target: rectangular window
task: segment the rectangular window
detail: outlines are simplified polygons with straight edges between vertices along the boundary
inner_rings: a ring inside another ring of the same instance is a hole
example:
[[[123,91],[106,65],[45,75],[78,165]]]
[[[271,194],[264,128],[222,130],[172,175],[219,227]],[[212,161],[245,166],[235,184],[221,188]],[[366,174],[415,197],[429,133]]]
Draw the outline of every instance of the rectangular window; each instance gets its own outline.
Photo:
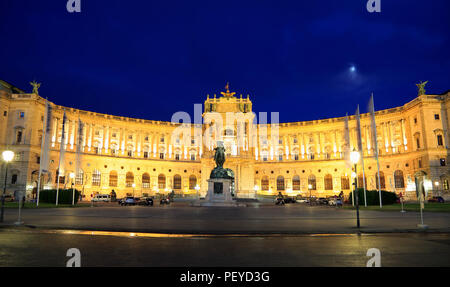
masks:
[[[295,160],[299,160],[299,155],[297,154],[295,154],[294,157]]]
[[[19,118],[24,118],[25,114],[24,112],[19,112]]]
[[[279,161],[282,161],[283,159],[283,155],[279,155],[278,158]]]
[[[418,163],[418,167],[421,168],[422,168],[422,162],[419,158]]]
[[[7,115],[7,111],[4,111],[3,115],[6,117]]]
[[[439,120],[440,117],[439,114],[435,114],[434,116],[435,120]]]
[[[149,153],[148,152],[144,152],[144,158],[148,158],[149,157]]]
[[[164,153],[160,153],[160,159],[164,159]]]
[[[133,156],[133,152],[131,150],[127,151],[127,153],[128,157],[132,157]]]
[[[445,158],[441,158],[440,161],[440,166],[446,166],[446,162]]]
[[[164,143],[164,137],[161,137],[160,140],[161,143]]]
[[[190,158],[191,158],[192,161],[195,161],[196,157],[195,154],[191,154]]]
[[[442,135],[438,135],[437,138],[438,147],[439,146],[443,146],[443,139]]]
[[[180,160],[180,155],[179,154],[175,154],[175,160]]]

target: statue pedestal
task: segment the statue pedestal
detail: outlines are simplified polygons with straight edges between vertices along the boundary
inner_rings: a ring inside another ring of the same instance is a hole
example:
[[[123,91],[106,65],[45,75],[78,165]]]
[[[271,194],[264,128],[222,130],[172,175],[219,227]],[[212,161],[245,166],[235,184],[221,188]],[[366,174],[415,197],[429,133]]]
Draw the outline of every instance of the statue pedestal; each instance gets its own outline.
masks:
[[[243,203],[239,203],[232,199],[231,189],[232,179],[217,178],[213,178],[208,180],[208,191],[205,200],[199,200],[193,203],[192,202],[192,206],[219,207],[236,207],[241,206],[246,207],[247,205]]]

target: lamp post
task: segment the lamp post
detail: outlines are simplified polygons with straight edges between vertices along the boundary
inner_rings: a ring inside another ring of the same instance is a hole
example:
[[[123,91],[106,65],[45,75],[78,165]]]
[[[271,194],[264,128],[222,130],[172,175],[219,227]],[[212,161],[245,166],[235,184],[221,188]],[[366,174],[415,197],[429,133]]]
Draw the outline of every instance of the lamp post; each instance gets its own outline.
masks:
[[[198,184],[195,186],[195,189],[197,193],[197,200],[199,200],[199,192],[200,188]]]
[[[1,200],[1,207],[0,218],[0,222],[3,222],[4,216],[4,208],[6,189],[7,180],[8,164],[13,160],[14,156],[14,152],[12,151],[7,150],[2,152],[2,157],[5,162],[5,172],[4,187]]]
[[[310,194],[309,201],[310,207],[312,205],[311,198],[312,198],[311,194],[312,188],[312,184],[308,184],[309,194]]]
[[[356,208],[357,224],[357,228],[360,228],[359,209],[359,198],[357,190],[357,163],[359,162],[360,158],[360,153],[354,149],[350,154],[350,160],[354,166],[355,171],[354,187],[354,193]]]
[[[72,197],[72,205],[74,205],[75,194],[74,189],[74,181],[73,181],[75,177],[75,175],[72,171],[69,175],[69,176],[71,180]]]
[[[134,183],[132,184],[133,192],[133,199],[135,196],[135,190],[136,184]]]

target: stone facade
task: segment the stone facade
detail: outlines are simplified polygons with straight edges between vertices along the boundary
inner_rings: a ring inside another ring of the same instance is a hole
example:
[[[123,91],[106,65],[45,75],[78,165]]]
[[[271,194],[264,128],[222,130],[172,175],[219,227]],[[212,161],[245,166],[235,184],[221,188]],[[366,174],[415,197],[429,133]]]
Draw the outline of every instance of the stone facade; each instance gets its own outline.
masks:
[[[51,147],[50,174],[43,176],[43,188],[52,188],[56,187],[56,173],[59,157],[63,111],[67,113],[66,137],[65,178],[61,178],[61,187],[73,185],[89,198],[91,194],[116,192],[118,197],[134,194],[138,196],[167,193],[173,190],[181,195],[207,194],[209,174],[214,167],[213,150],[217,141],[223,141],[227,152],[227,157],[224,167],[234,170],[236,195],[242,197],[254,197],[258,194],[297,194],[323,196],[333,195],[343,190],[347,195],[351,187],[351,169],[347,168],[343,159],[344,131],[344,117],[301,122],[260,124],[251,124],[258,114],[252,112],[252,103],[249,97],[235,96],[227,90],[221,97],[207,97],[202,116],[203,124],[185,124],[129,118],[85,111],[53,104],[53,118],[51,136]],[[382,189],[399,192],[405,192],[408,197],[415,197],[414,175],[420,172],[426,173],[425,185],[430,194],[448,196],[450,173],[448,165],[449,139],[448,128],[449,124],[450,92],[440,95],[422,95],[402,106],[376,112]],[[45,110],[45,99],[35,94],[28,94],[0,80],[0,150],[11,149],[16,153],[16,158],[10,165],[7,182],[7,193],[26,190],[28,197],[32,197],[37,184]],[[374,149],[371,138],[369,114],[361,114],[361,120],[367,189],[376,189],[377,164],[374,158]],[[81,168],[74,180],[69,179],[69,174],[75,172],[77,132],[78,119],[84,123]],[[215,124],[219,118],[225,119],[228,113],[238,113],[246,119],[247,124],[238,127],[234,120],[225,120],[219,129]],[[356,147],[356,122],[354,116],[349,116],[350,148]],[[0,186],[3,190],[4,166],[0,173]],[[363,178],[358,167],[358,177]]]

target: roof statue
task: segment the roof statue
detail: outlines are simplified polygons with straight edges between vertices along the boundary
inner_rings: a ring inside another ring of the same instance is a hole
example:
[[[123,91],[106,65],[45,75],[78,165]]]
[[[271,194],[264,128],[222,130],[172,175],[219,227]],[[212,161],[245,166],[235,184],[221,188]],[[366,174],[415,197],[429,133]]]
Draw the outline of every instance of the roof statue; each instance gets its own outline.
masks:
[[[39,95],[38,90],[41,85],[41,83],[36,83],[38,82],[34,81],[29,83],[31,84],[29,85],[33,86],[33,88],[32,93],[38,95]]]
[[[221,93],[224,97],[229,98],[235,95],[236,93],[234,92],[230,92],[229,87],[229,83],[228,81],[225,87],[226,91],[227,92],[221,92]]]
[[[428,82],[429,81],[422,82],[422,81],[418,84],[415,85],[418,87],[418,96],[425,95],[425,86]]]

